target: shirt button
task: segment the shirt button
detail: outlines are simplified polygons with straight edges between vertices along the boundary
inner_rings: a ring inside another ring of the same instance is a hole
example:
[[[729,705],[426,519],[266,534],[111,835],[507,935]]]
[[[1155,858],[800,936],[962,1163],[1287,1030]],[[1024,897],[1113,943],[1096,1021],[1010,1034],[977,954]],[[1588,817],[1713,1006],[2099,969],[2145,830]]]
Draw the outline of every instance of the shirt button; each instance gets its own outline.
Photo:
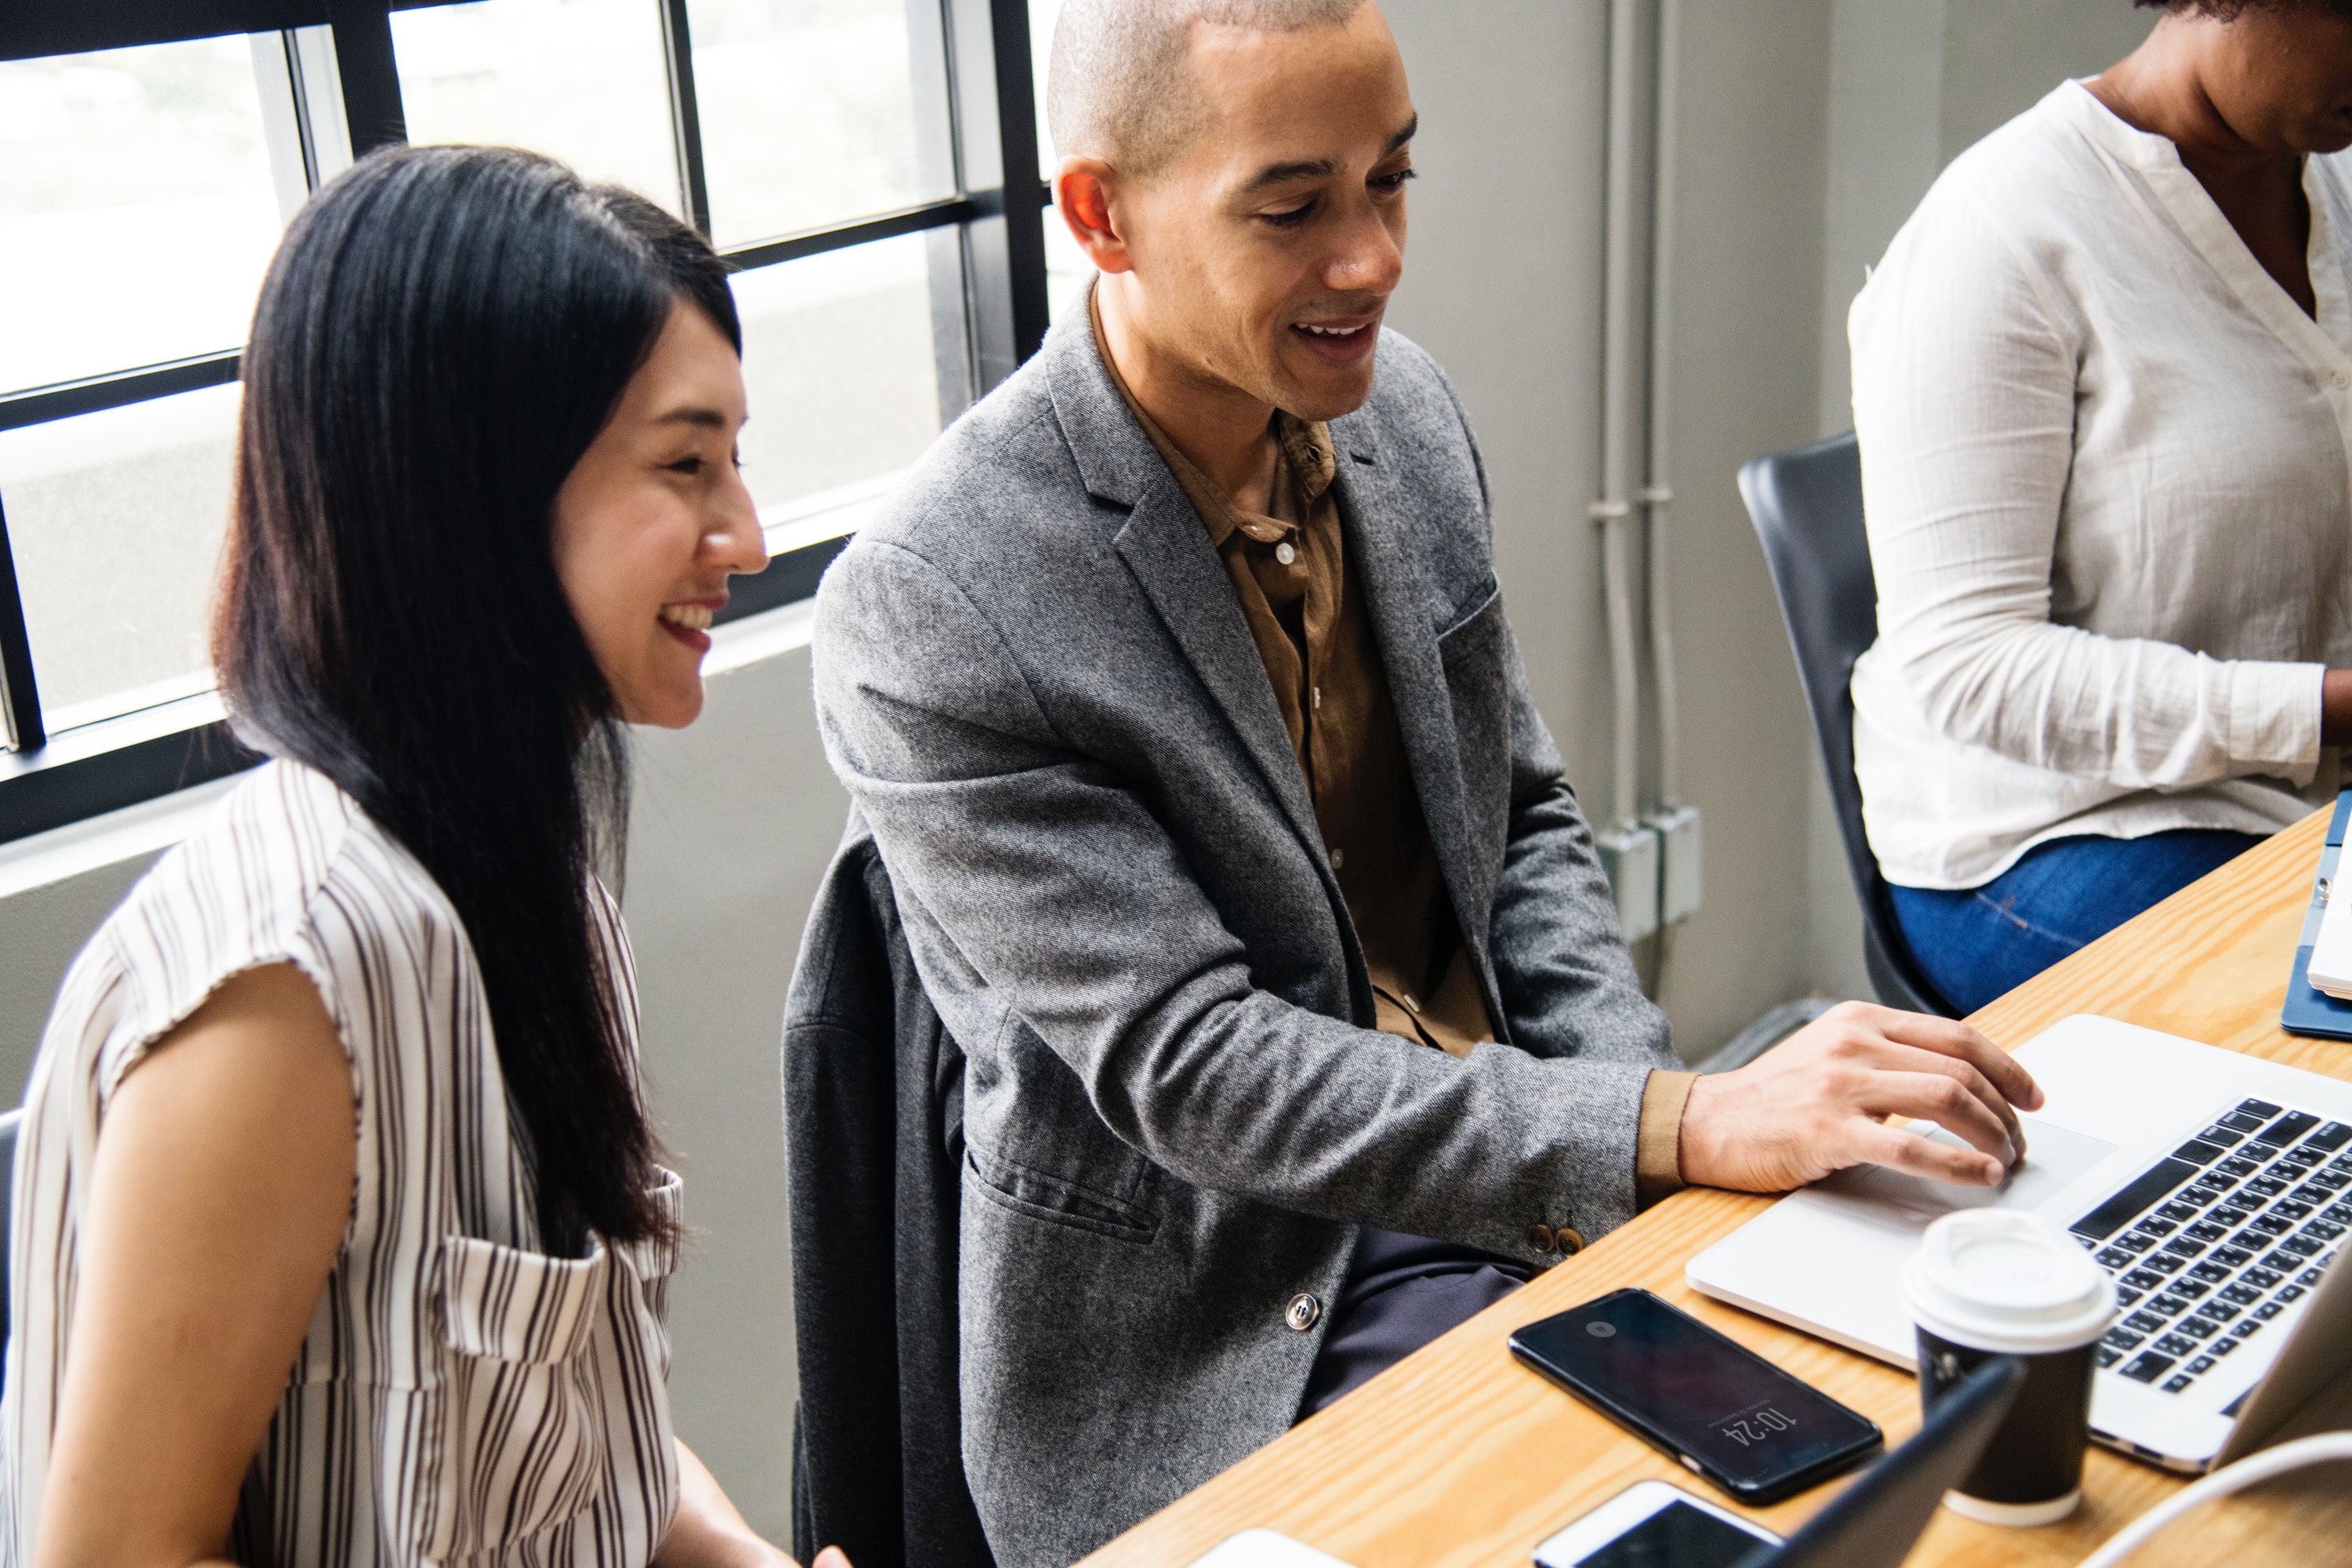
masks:
[[[1321,697],[1319,686],[1310,688],[1311,698],[1310,706],[1313,710],[1319,710]]]
[[[1555,1239],[1554,1234],[1550,1227],[1541,1223],[1529,1225],[1525,1233],[1525,1238],[1529,1247],[1539,1253],[1549,1253],[1553,1249]]]
[[[1570,1227],[1561,1226],[1555,1233],[1555,1245],[1559,1252],[1564,1256],[1572,1256],[1583,1249],[1587,1243],[1580,1232]]]
[[[2352,388],[2352,374],[2340,369],[2332,375],[2333,383],[2338,389]]]
[[[1289,542],[1285,542],[1277,544],[1275,552],[1276,558],[1280,564],[1286,566],[1290,565],[1296,561],[1296,551]]]
[[[1337,847],[1331,847],[1328,851],[1329,855],[1330,865],[1335,871],[1340,869],[1344,863],[1344,851]]]
[[[1287,1327],[1295,1331],[1303,1332],[1309,1331],[1319,1321],[1322,1309],[1319,1300],[1312,1294],[1301,1293],[1291,1299],[1285,1310],[1284,1320]]]

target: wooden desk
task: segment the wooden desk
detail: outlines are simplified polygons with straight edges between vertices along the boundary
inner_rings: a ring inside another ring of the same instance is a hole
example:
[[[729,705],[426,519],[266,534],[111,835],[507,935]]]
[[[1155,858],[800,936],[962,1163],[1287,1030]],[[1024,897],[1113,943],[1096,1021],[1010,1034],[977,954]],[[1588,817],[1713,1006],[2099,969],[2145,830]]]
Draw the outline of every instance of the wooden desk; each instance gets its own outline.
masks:
[[[1728,1500],[1510,1359],[1505,1344],[1514,1329],[1625,1285],[1649,1288],[1881,1423],[1893,1445],[1918,1426],[1916,1383],[1895,1369],[1697,1295],[1683,1283],[1684,1261],[1759,1212],[1769,1199],[1691,1189],[1662,1204],[1091,1555],[1087,1568],[1182,1564],[1244,1527],[1271,1526],[1361,1568],[1526,1568],[1537,1542],[1639,1479],[1670,1479],[1727,1506]],[[2013,1049],[2066,1015],[2092,1012],[2352,1080],[2352,1046],[2289,1037],[2276,1027],[2284,985],[2328,813],[2319,812],[1984,1009],[1972,1021],[1996,1042]],[[2132,1568],[2200,1563],[2313,1564],[2352,1557],[2352,1466],[2305,1470],[2198,1513],[2131,1558]],[[2088,1456],[2085,1503],[2069,1521],[2033,1530],[2000,1530],[1939,1510],[1909,1564],[2072,1564],[2183,1482],[2096,1447]],[[1750,1516],[1785,1534],[1836,1493],[1838,1482]]]

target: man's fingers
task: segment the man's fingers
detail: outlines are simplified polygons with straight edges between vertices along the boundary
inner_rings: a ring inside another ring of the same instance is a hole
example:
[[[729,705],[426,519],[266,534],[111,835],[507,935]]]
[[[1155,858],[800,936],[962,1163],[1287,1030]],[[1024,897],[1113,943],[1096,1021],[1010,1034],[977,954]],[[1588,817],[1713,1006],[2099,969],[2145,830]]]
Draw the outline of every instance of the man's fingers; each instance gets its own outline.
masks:
[[[1892,1046],[1886,1051],[1884,1065],[1887,1071],[1918,1074],[1931,1074],[1950,1079],[1969,1092],[1982,1108],[2000,1123],[2016,1153],[2022,1154],[2024,1144],[2021,1124],[2009,1100],[1992,1083],[1965,1061],[1925,1049],[1905,1046]]]
[[[1859,1109],[1874,1115],[1893,1115],[1931,1121],[2005,1166],[2017,1152],[2016,1131],[1964,1082],[1944,1072],[1886,1072],[1867,1087],[1865,1101]]]
[[[1962,1185],[1992,1186],[2002,1179],[2003,1168],[1994,1157],[1857,1118],[1855,1143],[1863,1161],[1927,1178]]]
[[[1959,1021],[1884,1009],[1874,1022],[1889,1039],[1966,1062],[1982,1075],[2006,1101],[2027,1110],[2040,1110],[2044,1097],[2031,1075],[2011,1057],[1977,1031]]]

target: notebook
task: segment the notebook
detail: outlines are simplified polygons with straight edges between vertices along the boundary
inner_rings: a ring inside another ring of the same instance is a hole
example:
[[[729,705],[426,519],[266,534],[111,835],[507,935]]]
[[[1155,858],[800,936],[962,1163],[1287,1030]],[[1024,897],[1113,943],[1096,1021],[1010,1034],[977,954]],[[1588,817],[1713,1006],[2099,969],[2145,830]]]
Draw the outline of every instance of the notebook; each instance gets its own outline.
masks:
[[[2352,992],[2352,896],[2335,904],[2332,919],[2327,893],[2335,878],[2352,809],[2352,789],[2339,794],[2320,857],[2281,1016],[2282,1029],[2302,1035],[2352,1039],[2352,1001],[2329,994],[2314,978],[2336,988]]]

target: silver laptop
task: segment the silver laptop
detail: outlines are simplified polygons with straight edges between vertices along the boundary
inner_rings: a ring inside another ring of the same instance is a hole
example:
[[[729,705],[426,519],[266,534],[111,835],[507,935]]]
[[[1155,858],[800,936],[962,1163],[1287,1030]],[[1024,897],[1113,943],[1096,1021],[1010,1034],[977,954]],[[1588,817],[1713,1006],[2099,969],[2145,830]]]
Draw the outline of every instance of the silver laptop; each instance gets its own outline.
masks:
[[[1899,1272],[1928,1222],[1956,1208],[1991,1205],[2032,1210],[2067,1228],[2116,1279],[2123,1313],[2097,1352],[2091,1422],[2097,1440],[2177,1470],[2200,1473],[2259,1447],[2263,1438],[2352,1363],[2352,1271],[2328,1268],[2352,1222],[2352,1084],[2099,1017],[2064,1019],[2016,1053],[2047,1094],[2042,1110],[2024,1120],[2028,1155],[2000,1190],[1960,1189],[1871,1166],[1841,1173],[1783,1200],[1686,1265],[1687,1283],[1705,1293],[1916,1372],[1914,1331],[1900,1297]]]

